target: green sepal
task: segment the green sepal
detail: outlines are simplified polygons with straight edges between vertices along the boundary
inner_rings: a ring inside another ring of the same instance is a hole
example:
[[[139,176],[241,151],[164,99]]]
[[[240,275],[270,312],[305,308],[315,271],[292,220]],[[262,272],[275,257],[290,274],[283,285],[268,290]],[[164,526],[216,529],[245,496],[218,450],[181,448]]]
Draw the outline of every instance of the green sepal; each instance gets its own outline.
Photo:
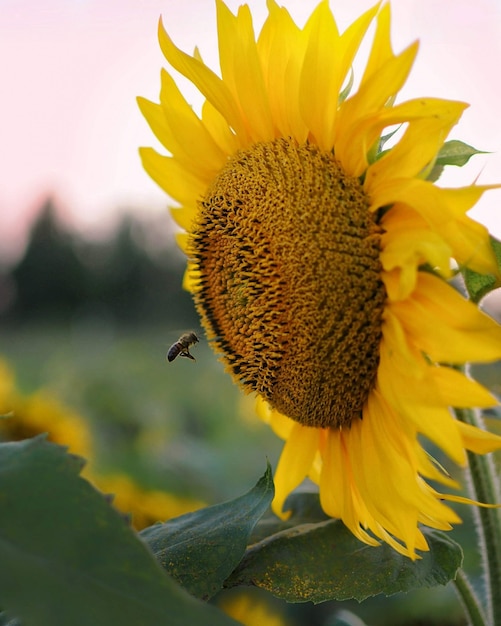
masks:
[[[389,149],[384,149],[385,144],[400,130],[401,126],[402,125],[398,125],[395,129],[386,134],[382,136],[373,144],[371,148],[368,152],[367,157],[368,163],[371,165],[378,160],[383,156],[391,150]]]
[[[243,557],[254,527],[268,508],[273,498],[274,489],[271,469],[269,465],[264,475],[252,489],[242,496],[227,502],[195,511],[171,520],[163,524],[157,524],[140,532],[141,537],[150,548],[162,566],[191,594],[201,599],[208,600],[221,590],[224,582]]]
[[[497,279],[493,274],[481,274],[463,266],[461,271],[469,297],[474,303],[477,303],[490,292],[499,286]],[[501,272],[501,242],[490,235],[490,242],[496,258],[498,268]]]
[[[451,140],[444,143],[437,156],[430,171],[426,176],[427,181],[436,182],[440,177],[443,172],[445,166],[450,165],[461,167],[465,165],[472,156],[479,154],[486,154],[486,152],[478,150],[467,144],[458,140]]]
[[[354,82],[354,73],[353,68],[350,68],[350,76],[347,84],[342,90],[339,95],[338,100],[338,105],[339,105],[344,102],[349,95],[353,86]]]
[[[451,140],[444,143],[437,156],[435,164],[444,166],[448,165],[463,166],[468,162],[471,157],[480,154],[487,154],[487,152],[479,150],[459,140]]]
[[[381,136],[379,140],[379,154],[378,156],[384,152],[384,147],[387,142],[401,129],[402,125],[400,124],[394,129],[386,134]]]
[[[0,605],[12,621],[14,617],[31,626],[139,626],[174,626],[199,625],[236,626],[236,622],[213,607],[204,604],[191,596],[165,573],[147,547],[124,521],[122,517],[91,484],[79,476],[84,460],[66,453],[64,448],[47,442],[43,435],[26,441],[0,444]]]
[[[264,588],[276,596],[290,602],[318,602],[353,599],[360,601],[378,594],[390,595],[421,587],[431,587],[445,584],[454,578],[463,558],[461,547],[443,533],[429,529],[422,529],[431,550],[418,554],[421,558],[415,561],[398,553],[386,543],[376,547],[363,544],[348,530],[340,520],[313,521],[319,508],[317,494],[303,494],[296,496],[294,507],[301,503],[301,511],[296,516],[296,507],[291,518],[285,522],[276,519],[275,527],[271,519],[263,520],[266,529],[264,534],[260,532],[261,522],[257,527],[256,538],[262,538],[249,547],[242,561],[225,583],[227,588],[242,585],[254,585]],[[300,502],[305,499],[309,502],[306,506]]]

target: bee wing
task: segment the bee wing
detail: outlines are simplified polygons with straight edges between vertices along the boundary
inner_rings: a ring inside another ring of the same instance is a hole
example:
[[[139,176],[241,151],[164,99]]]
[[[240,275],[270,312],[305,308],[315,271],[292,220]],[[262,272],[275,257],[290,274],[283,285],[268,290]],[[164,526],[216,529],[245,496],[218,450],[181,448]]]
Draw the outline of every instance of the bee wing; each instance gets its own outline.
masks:
[[[166,354],[166,359],[170,362],[174,360],[179,354],[181,350],[181,349],[177,342],[172,345],[169,348]]]

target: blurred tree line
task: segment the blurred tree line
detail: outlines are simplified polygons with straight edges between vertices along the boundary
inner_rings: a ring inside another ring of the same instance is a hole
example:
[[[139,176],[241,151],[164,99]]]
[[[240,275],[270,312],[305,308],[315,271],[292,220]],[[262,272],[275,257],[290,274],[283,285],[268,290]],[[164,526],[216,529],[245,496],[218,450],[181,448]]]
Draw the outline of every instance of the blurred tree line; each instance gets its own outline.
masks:
[[[5,324],[50,322],[59,323],[71,322],[78,316],[106,317],[114,324],[146,324],[159,323],[174,327],[184,328],[197,322],[191,298],[181,287],[185,263],[182,253],[173,244],[172,236],[160,245],[151,245],[155,237],[154,226],[126,214],[112,236],[103,241],[85,239],[64,228],[57,218],[53,202],[49,200],[42,206],[32,227],[25,253],[16,265],[4,271],[0,281],[0,320]]]

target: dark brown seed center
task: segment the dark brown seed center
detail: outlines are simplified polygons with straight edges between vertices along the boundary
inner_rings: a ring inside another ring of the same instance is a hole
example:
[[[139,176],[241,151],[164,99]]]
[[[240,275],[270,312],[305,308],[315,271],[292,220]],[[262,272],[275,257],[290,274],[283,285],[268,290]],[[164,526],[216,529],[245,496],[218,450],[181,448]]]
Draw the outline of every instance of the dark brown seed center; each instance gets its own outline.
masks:
[[[381,229],[368,209],[369,203],[359,180],[346,175],[333,156],[310,144],[299,145],[290,139],[280,139],[255,145],[234,155],[213,182],[201,204],[200,216],[192,237],[193,258],[201,279],[194,297],[209,338],[234,378],[248,391],[256,391],[276,410],[306,426],[338,428],[349,425],[361,412],[375,381],[379,361],[382,315],[386,294],[381,278],[380,249]]]

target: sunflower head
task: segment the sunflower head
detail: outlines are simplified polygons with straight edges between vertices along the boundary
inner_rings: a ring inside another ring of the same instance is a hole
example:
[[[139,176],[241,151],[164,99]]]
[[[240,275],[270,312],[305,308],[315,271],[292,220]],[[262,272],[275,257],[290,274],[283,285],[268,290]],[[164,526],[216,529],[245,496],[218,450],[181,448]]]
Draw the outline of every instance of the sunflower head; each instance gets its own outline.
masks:
[[[457,463],[465,462],[465,449],[483,453],[500,447],[500,439],[455,421],[448,407],[484,407],[496,403],[493,397],[476,382],[443,363],[459,365],[470,360],[488,361],[501,358],[501,329],[447,283],[454,265],[499,277],[487,230],[466,215],[486,188],[443,189],[428,179],[449,133],[467,105],[428,97],[395,104],[416,57],[417,43],[395,54],[390,43],[390,5],[372,7],[341,33],[326,1],[320,3],[303,28],[296,25],[286,9],[269,0],[269,15],[256,38],[248,6],[243,5],[234,16],[221,0],[217,0],[220,74],[206,67],[197,51],[193,57],[178,49],[160,23],[159,41],[168,63],[196,85],[206,100],[198,116],[187,102],[170,75],[163,70],[159,105],[139,98],[142,112],[170,155],[165,157],[148,148],[140,150],[145,169],[179,205],[171,213],[186,233],[178,238],[188,257],[186,287],[192,292],[208,338],[236,382],[246,391],[257,393],[259,414],[287,441],[276,474],[275,512],[282,516],[286,496],[307,476],[319,484],[322,506],[329,515],[340,518],[363,541],[374,545],[379,537],[412,558],[427,546],[418,524],[445,529],[460,520],[426,481],[430,479],[458,487],[422,449],[421,435],[440,447]],[[351,89],[353,61],[371,23],[377,22],[367,64],[355,89]],[[389,133],[396,129],[389,149],[382,149]]]
[[[361,417],[363,406],[376,378],[385,289],[381,276],[380,252],[382,231],[375,214],[368,211],[369,201],[358,178],[347,176],[332,153],[323,152],[313,143],[298,144],[294,139],[279,138],[271,142],[262,142],[232,156],[212,184],[202,202],[203,215],[194,228],[191,246],[200,275],[195,296],[197,306],[217,350],[222,353],[230,371],[247,391],[256,391],[277,410],[298,422],[317,427],[339,427],[350,424],[354,417]]]

